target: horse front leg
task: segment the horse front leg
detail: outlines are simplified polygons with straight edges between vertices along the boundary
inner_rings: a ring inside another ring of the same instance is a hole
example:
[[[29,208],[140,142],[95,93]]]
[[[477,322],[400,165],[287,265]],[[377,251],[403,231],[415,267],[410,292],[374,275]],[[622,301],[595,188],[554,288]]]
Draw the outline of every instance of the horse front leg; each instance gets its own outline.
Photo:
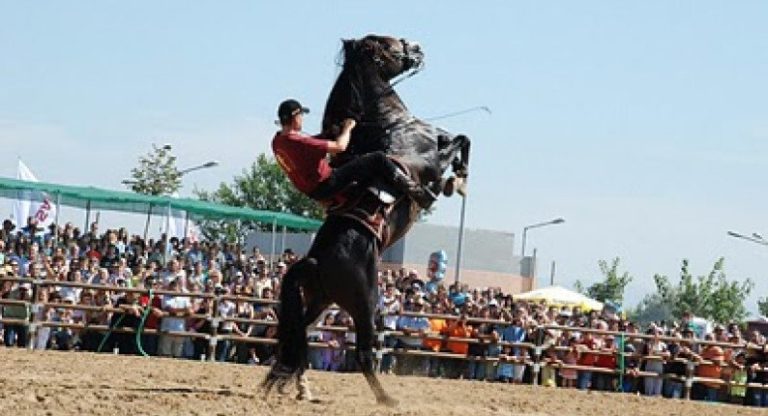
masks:
[[[463,135],[457,135],[449,141],[443,141],[444,145],[440,150],[441,163],[445,170],[450,165],[453,175],[442,181],[442,192],[446,197],[450,197],[454,192],[458,192],[461,196],[466,196],[467,191],[466,186],[466,179],[468,175],[469,154],[470,148],[470,141],[468,137]]]
[[[373,357],[374,326],[370,314],[360,314],[363,316],[353,316],[356,327],[356,359],[362,370],[364,376],[375,396],[378,403],[391,407],[397,406],[397,401],[388,394],[384,389],[375,373],[375,369]]]

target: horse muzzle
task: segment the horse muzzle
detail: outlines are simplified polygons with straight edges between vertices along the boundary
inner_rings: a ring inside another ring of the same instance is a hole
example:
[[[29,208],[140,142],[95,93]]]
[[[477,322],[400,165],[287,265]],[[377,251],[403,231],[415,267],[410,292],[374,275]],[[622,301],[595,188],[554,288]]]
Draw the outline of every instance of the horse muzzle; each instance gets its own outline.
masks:
[[[422,50],[420,45],[416,42],[410,42],[404,39],[400,39],[405,53],[403,59],[404,65],[406,70],[413,68],[418,68],[422,66],[424,62],[424,54]]]

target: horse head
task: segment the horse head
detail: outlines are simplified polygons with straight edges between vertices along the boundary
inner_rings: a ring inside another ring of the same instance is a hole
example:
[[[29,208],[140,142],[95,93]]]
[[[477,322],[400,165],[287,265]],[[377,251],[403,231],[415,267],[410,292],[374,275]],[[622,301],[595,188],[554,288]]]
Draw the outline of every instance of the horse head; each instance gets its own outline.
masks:
[[[398,81],[417,73],[424,65],[424,52],[418,43],[390,36],[368,35],[362,38],[343,40],[341,71],[328,97],[323,118],[323,136],[334,139],[340,131],[339,127],[345,118],[354,118],[358,123],[354,131],[347,151],[336,156],[335,163],[343,163],[351,157],[375,151],[382,151],[403,161],[418,178],[436,194],[446,190],[441,179],[445,171],[452,166],[457,177],[466,177],[470,143],[465,136],[455,136],[414,117],[401,100],[394,88]]]
[[[374,68],[376,72],[387,83],[397,76],[411,70],[418,71],[423,67],[424,55],[418,43],[387,36],[369,35],[360,39],[343,40],[344,65],[360,65]]]

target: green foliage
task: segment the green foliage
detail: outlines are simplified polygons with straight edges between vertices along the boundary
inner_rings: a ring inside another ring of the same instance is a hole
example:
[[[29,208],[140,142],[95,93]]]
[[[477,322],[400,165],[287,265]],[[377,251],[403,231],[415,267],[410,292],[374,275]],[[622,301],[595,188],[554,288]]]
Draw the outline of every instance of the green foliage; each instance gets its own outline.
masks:
[[[677,285],[673,285],[666,276],[656,274],[654,278],[658,295],[663,304],[668,306],[676,319],[681,318],[684,312],[689,311],[694,315],[722,323],[733,321],[741,321],[748,315],[744,302],[754,285],[750,278],[742,282],[728,280],[724,271],[724,258],[720,258],[708,274],[695,277],[690,272],[688,260],[683,259],[680,277]]]
[[[318,203],[296,190],[274,159],[261,153],[257,159],[248,169],[244,169],[241,175],[235,176],[232,184],[221,183],[216,191],[210,192],[199,190],[195,190],[196,195],[203,200],[234,206],[247,207],[256,209],[290,213],[316,219],[323,219],[323,211]],[[201,222],[201,230],[205,237],[217,240],[240,241],[251,231],[258,228],[271,229],[269,224],[255,224],[247,222],[217,221],[206,220]]]
[[[763,297],[765,298],[760,298],[758,301],[758,310],[761,316],[768,316],[768,297]]]
[[[172,155],[170,146],[159,147],[153,144],[153,150],[145,155],[139,158],[139,165],[131,170],[131,175],[133,180],[125,184],[133,191],[142,194],[155,195],[169,195],[174,193],[180,189],[181,185],[181,174],[176,166],[176,157]]]
[[[666,304],[665,302],[657,292],[646,296],[635,308],[628,309],[627,316],[629,320],[642,324],[646,324],[651,322],[670,321],[674,320],[670,305]]]
[[[632,277],[626,271],[622,273],[619,272],[620,258],[615,257],[609,265],[607,261],[601,259],[598,263],[604,280],[592,284],[588,287],[584,288],[583,284],[579,281],[576,282],[575,287],[577,291],[598,301],[603,302],[607,301],[621,305],[623,301],[624,291],[627,285],[632,281]]]

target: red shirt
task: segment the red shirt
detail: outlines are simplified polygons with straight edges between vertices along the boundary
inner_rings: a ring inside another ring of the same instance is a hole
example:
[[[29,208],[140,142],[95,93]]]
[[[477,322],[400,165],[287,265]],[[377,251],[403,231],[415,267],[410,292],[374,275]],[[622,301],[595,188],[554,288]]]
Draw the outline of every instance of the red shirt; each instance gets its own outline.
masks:
[[[584,366],[594,366],[596,362],[598,356],[596,354],[587,352],[582,352],[578,361],[578,364]],[[578,343],[590,350],[595,350],[598,345],[594,339],[590,338],[589,340],[583,339]]]
[[[318,184],[330,176],[332,169],[325,158],[328,147],[328,141],[296,132],[285,134],[278,132],[272,140],[272,149],[278,163],[291,181],[298,190],[306,194],[311,193]]]
[[[159,317],[155,316],[150,310],[150,312],[146,319],[144,328],[149,329],[158,329],[160,320]],[[152,301],[152,307],[162,309],[162,300],[159,296],[155,296]],[[140,306],[145,307],[148,305],[149,298],[147,294],[142,294],[139,299]]]

